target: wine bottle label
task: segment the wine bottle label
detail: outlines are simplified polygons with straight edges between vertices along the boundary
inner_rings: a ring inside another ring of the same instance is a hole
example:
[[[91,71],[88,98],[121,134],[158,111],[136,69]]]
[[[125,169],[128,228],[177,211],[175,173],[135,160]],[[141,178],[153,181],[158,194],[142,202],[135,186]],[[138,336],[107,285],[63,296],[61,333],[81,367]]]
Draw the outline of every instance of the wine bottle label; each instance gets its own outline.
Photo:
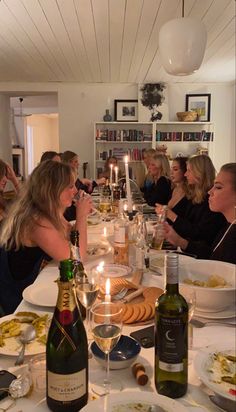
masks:
[[[159,320],[157,324],[157,351],[159,358],[159,365],[160,369],[167,371],[174,372],[178,372],[183,370],[183,360],[187,355],[187,322],[185,322],[180,318],[169,318],[160,316]]]
[[[85,395],[86,391],[86,368],[78,372],[66,375],[54,373],[48,370],[47,372],[48,384],[48,396],[54,400],[64,402],[73,401]]]
[[[124,227],[118,227],[120,228],[115,228],[114,233],[114,242],[116,243],[125,244],[126,236],[126,228]]]

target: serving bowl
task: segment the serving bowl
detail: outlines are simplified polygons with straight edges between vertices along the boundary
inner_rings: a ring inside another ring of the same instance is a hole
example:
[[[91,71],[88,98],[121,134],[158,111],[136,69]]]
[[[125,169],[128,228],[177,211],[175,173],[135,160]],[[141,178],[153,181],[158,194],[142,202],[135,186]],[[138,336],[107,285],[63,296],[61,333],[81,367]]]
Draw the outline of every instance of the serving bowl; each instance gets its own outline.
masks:
[[[236,282],[235,278],[236,272],[236,265],[224,262],[211,260],[193,260],[185,264],[181,265],[179,276],[180,278],[180,283],[194,289],[196,294],[196,310],[200,312],[220,312],[235,306],[236,298]],[[219,280],[225,281],[225,286],[210,286],[211,281],[216,282],[216,285],[220,284]],[[196,286],[191,282],[205,282],[208,286]],[[185,282],[189,282],[189,284]]]
[[[140,352],[141,348],[140,344],[134,339],[130,337],[122,334],[117,344],[114,348],[110,353],[110,360],[109,364],[111,369],[121,369],[128,368],[136,359]],[[91,350],[94,357],[99,364],[105,368],[106,366],[105,358],[105,354],[101,351],[94,341],[91,346]]]

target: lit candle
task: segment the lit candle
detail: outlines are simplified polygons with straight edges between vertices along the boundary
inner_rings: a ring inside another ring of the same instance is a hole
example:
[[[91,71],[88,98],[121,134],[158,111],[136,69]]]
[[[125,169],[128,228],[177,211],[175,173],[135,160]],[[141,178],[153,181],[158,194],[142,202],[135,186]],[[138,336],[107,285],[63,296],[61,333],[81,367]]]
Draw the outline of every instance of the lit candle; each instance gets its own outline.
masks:
[[[107,229],[105,226],[103,230],[103,235],[106,240],[107,234]]]
[[[110,280],[111,279],[107,278],[105,286],[105,302],[111,303],[109,302],[111,302],[110,287]]]
[[[132,202],[131,193],[130,184],[129,175],[128,160],[128,156],[125,156],[124,159],[125,165],[126,183],[127,200],[128,206],[128,212],[132,213]]]
[[[113,164],[110,164],[110,184],[112,187],[112,182],[113,178],[112,173],[113,175]]]
[[[118,185],[118,166],[116,166],[114,167],[115,173],[115,184]]]

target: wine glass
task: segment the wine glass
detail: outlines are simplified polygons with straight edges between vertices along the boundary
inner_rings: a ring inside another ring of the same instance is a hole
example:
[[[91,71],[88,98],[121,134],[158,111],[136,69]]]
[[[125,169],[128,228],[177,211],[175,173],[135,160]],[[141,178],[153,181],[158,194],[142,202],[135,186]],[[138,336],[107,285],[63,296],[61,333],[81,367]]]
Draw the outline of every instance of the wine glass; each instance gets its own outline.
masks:
[[[106,301],[95,305],[91,309],[91,329],[94,340],[99,348],[105,354],[106,368],[106,376],[102,383],[101,378],[98,382],[95,387],[92,388],[93,392],[101,396],[105,394],[109,394],[114,382],[114,380],[111,384],[110,378],[109,357],[111,350],[115,347],[119,340],[121,335],[122,325],[122,315],[123,311],[122,304],[110,302]],[[119,386],[117,381],[115,389],[122,389],[121,383]]]
[[[97,270],[93,269],[87,273],[87,278],[85,283],[77,283],[76,288],[76,293],[79,300],[81,304],[85,307],[86,311],[85,325],[88,337],[89,335],[89,326],[90,310],[96,299],[99,292],[100,286],[99,287],[100,281],[100,272]],[[89,336],[88,339],[89,341]]]
[[[103,221],[106,221],[108,213],[111,212],[111,196],[109,195],[105,195],[101,193],[100,195],[99,208],[100,213],[101,211],[101,216]]]
[[[194,289],[186,285],[180,285],[179,288],[180,293],[185,299],[188,305],[189,310],[188,315],[188,335],[189,335],[188,339],[188,343],[189,349],[193,349],[193,327],[191,323],[190,322],[193,316],[196,305],[196,294]]]

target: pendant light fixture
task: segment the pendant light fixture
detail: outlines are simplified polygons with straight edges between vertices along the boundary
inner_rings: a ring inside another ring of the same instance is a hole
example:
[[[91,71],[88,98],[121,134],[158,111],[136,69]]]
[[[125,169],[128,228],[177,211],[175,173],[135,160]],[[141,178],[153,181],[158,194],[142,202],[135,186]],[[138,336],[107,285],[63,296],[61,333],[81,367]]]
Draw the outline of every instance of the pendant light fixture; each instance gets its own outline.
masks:
[[[24,114],[23,111],[23,100],[24,100],[21,96],[19,99],[19,112],[13,115],[16,117],[24,118],[25,117],[31,116],[31,114]]]
[[[172,75],[183,76],[192,74],[198,70],[201,65],[204,56],[207,38],[206,28],[200,20],[192,18],[184,17],[184,0],[182,0],[182,18],[173,19],[164,24],[161,28],[159,34],[159,47],[162,63],[166,72]]]

